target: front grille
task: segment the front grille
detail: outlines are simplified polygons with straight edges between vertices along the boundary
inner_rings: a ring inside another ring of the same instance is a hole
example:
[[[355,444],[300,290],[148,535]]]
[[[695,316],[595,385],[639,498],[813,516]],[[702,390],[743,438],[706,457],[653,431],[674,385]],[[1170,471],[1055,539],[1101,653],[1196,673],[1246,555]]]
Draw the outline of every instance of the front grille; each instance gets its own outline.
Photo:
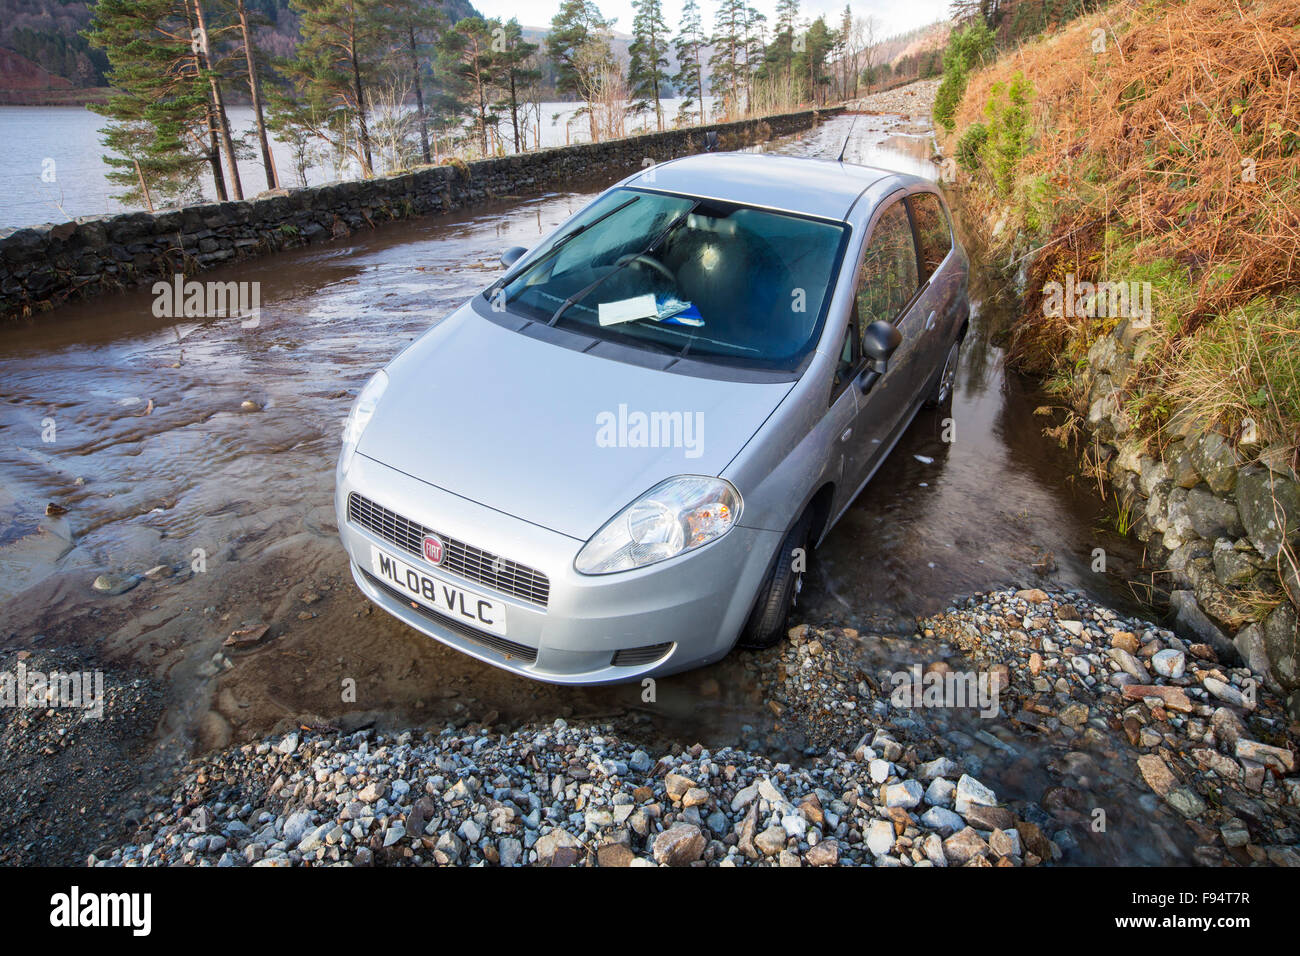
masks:
[[[423,537],[434,534],[444,542],[443,559],[439,567],[468,580],[476,582],[544,608],[549,601],[549,579],[545,574],[532,568],[480,549],[412,521],[376,503],[354,491],[350,493],[348,501],[348,520],[367,529],[382,539],[423,560]]]
[[[674,646],[672,642],[621,650],[615,653],[611,662],[613,666],[630,666],[650,664],[666,655]]]
[[[466,639],[511,658],[530,664],[535,662],[537,654],[535,649],[480,630],[474,629],[417,602],[398,590],[391,587],[363,569],[362,573],[371,584],[380,590],[432,622],[456,633]]]

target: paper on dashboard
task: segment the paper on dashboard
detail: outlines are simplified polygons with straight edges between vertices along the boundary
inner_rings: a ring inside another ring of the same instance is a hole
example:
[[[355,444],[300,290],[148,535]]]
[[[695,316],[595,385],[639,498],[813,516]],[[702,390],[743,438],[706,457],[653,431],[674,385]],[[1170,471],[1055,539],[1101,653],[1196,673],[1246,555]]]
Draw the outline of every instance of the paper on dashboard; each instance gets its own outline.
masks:
[[[646,294],[622,300],[598,303],[598,320],[601,327],[646,318],[658,318],[659,313],[654,294]]]

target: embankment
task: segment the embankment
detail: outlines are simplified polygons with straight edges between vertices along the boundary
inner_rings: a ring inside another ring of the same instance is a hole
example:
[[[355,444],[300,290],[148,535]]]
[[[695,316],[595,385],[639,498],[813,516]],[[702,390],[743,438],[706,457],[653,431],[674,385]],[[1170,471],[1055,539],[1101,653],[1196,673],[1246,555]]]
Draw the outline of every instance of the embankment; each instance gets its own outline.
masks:
[[[458,210],[486,200],[611,177],[706,149],[706,134],[717,132],[719,149],[733,149],[809,129],[837,107],[644,135],[594,144],[583,144],[473,162],[427,167],[395,175],[273,192],[251,200],[210,203],[171,210],[82,218],[71,222],[0,231],[0,319],[18,318],[49,309],[70,298],[89,296],[301,245],[328,240],[389,221]]]
[[[1135,7],[1120,5],[1014,50],[969,75],[943,150],[957,160],[966,207],[987,223],[996,256],[1014,266],[1024,294],[1020,318],[1004,331],[1012,361],[1043,376],[1062,403],[1055,411],[1056,432],[1077,439],[1087,469],[1115,493],[1117,524],[1147,545],[1151,594],[1168,600],[1186,632],[1215,647],[1222,660],[1241,660],[1267,683],[1289,694],[1291,714],[1300,717],[1300,649],[1298,639],[1300,517],[1297,451],[1300,439],[1300,146],[1295,124],[1300,76],[1294,2],[1249,0],[1226,7],[1211,0],[1169,0]]]

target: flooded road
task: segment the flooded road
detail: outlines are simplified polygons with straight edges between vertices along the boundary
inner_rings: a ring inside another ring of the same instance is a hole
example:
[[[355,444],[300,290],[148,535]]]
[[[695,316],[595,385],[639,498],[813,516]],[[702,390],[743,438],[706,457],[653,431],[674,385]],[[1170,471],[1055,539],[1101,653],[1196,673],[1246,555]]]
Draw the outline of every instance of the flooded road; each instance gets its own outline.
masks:
[[[72,646],[118,666],[141,668],[166,686],[167,706],[158,741],[159,762],[295,725],[392,725],[605,715],[627,721],[647,737],[719,744],[743,740],[796,756],[807,741],[783,739],[752,675],[777,652],[737,653],[711,668],[660,681],[655,703],[642,701],[640,686],[588,689],[558,688],[513,677],[451,651],[372,609],[352,583],[338,539],[331,498],[340,427],[353,396],[373,370],[495,277],[504,247],[531,244],[587,202],[603,183],[579,191],[505,201],[467,216],[429,218],[204,274],[205,279],[261,282],[261,316],[254,328],[238,319],[183,322],[154,318],[149,292],[100,297],[0,331],[0,639],[5,649]],[[940,414],[923,412],[870,485],[815,555],[795,619],[884,635],[863,667],[901,666],[952,652],[909,642],[918,617],[942,610],[958,595],[1006,584],[1071,586],[1110,606],[1132,607],[1126,581],[1138,576],[1131,544],[1105,531],[1105,503],[1075,475],[1072,456],[1043,435],[1045,399],[1028,384],[1007,374],[989,336],[1006,291],[995,274],[976,267],[972,282],[972,323],[951,411],[957,438],[943,442]],[[773,149],[794,154],[834,156],[852,129],[847,158],[934,175],[931,138],[917,125],[872,116],[844,117]],[[1107,572],[1091,571],[1095,548],[1106,550]]]

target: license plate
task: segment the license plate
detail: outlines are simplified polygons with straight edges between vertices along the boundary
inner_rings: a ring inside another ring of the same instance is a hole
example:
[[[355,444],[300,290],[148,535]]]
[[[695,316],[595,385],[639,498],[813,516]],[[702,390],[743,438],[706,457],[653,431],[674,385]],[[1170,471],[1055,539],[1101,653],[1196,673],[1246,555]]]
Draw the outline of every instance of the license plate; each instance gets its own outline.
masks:
[[[423,605],[470,626],[501,636],[506,636],[506,605],[502,602],[452,584],[431,575],[371,545],[372,572],[376,577]]]

